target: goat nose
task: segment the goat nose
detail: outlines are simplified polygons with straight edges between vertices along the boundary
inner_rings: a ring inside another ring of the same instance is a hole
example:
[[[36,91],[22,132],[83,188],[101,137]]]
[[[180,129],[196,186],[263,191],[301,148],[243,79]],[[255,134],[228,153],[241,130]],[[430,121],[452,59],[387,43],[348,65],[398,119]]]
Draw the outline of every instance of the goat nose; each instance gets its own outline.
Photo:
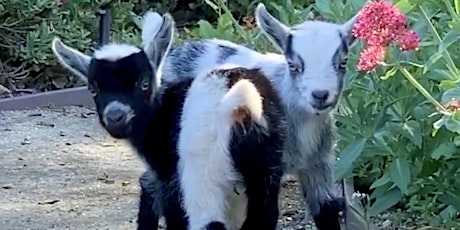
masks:
[[[113,109],[115,110],[109,110],[106,114],[106,119],[109,124],[114,124],[119,123],[123,121],[126,115],[126,114],[123,110],[117,109]]]
[[[316,90],[312,92],[312,97],[316,100],[323,102],[327,100],[329,95],[329,91],[327,90]]]

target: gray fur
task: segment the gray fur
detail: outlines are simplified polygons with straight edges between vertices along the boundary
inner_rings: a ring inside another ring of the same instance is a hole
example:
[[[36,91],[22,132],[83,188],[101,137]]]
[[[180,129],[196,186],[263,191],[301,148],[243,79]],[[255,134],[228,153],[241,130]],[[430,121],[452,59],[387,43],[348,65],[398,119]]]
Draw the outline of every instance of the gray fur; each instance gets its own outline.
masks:
[[[182,45],[173,47],[168,54],[168,55],[163,64],[162,72],[165,73],[170,74],[179,78],[195,76],[197,73],[197,68],[198,66],[197,59],[205,54],[206,44],[202,41],[187,41]]]
[[[228,60],[228,58],[236,54],[237,53],[237,49],[235,49],[235,48],[222,45],[219,45],[218,48],[219,54],[218,58],[217,63],[221,64],[225,63],[226,60]]]

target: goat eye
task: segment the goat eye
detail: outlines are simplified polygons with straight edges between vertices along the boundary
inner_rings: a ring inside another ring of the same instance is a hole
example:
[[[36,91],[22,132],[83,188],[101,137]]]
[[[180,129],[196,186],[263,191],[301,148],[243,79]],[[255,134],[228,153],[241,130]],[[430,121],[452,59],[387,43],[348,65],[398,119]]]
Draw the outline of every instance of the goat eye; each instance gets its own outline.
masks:
[[[146,91],[149,87],[149,83],[147,82],[143,82],[141,86],[141,90],[144,91]]]
[[[339,68],[342,69],[346,69],[347,61],[347,59],[345,58],[343,59],[342,59],[339,65]]]
[[[294,63],[289,63],[289,70],[294,73],[299,73],[300,71],[297,65],[293,64]]]

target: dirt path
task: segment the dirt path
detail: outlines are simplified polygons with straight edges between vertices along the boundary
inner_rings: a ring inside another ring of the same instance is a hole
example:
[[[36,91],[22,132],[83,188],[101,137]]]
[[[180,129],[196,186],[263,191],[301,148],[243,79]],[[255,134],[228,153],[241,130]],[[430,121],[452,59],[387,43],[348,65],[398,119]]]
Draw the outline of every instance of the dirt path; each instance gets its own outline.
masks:
[[[138,197],[138,177],[145,167],[126,143],[111,138],[102,130],[94,113],[89,109],[74,107],[54,109],[0,112],[0,230],[28,229],[135,229]],[[303,221],[304,213],[298,197],[299,192],[296,183],[291,181],[285,184],[280,222],[284,229],[309,229],[309,225]]]
[[[136,229],[136,220],[139,192],[138,177],[144,170],[144,165],[125,142],[113,139],[102,129],[93,110],[79,107],[67,107],[38,110],[14,111],[0,112],[0,230],[46,230],[50,229],[95,230],[113,230]],[[301,197],[298,183],[292,179],[284,182],[280,197],[281,205],[279,224],[283,230],[315,229],[305,218],[303,201]],[[417,217],[402,218],[394,213],[386,213],[374,218],[374,222],[382,229],[415,229],[404,227],[406,222],[420,222]]]

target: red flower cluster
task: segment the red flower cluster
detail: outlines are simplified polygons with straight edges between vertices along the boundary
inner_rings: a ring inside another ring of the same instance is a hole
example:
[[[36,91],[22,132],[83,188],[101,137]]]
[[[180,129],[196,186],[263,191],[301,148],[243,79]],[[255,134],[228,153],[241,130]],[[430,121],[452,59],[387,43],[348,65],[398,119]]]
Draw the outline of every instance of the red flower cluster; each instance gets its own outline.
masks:
[[[383,0],[378,0],[369,3],[362,9],[358,16],[357,22],[354,24],[353,31],[353,35],[356,37],[364,40],[368,46],[361,54],[358,69],[362,71],[370,71],[377,67],[380,63],[384,61],[385,53],[385,48],[395,41],[399,44],[401,50],[405,51],[417,49],[419,45],[419,40],[418,36],[414,31],[407,29],[407,17],[402,13],[390,2]]]

